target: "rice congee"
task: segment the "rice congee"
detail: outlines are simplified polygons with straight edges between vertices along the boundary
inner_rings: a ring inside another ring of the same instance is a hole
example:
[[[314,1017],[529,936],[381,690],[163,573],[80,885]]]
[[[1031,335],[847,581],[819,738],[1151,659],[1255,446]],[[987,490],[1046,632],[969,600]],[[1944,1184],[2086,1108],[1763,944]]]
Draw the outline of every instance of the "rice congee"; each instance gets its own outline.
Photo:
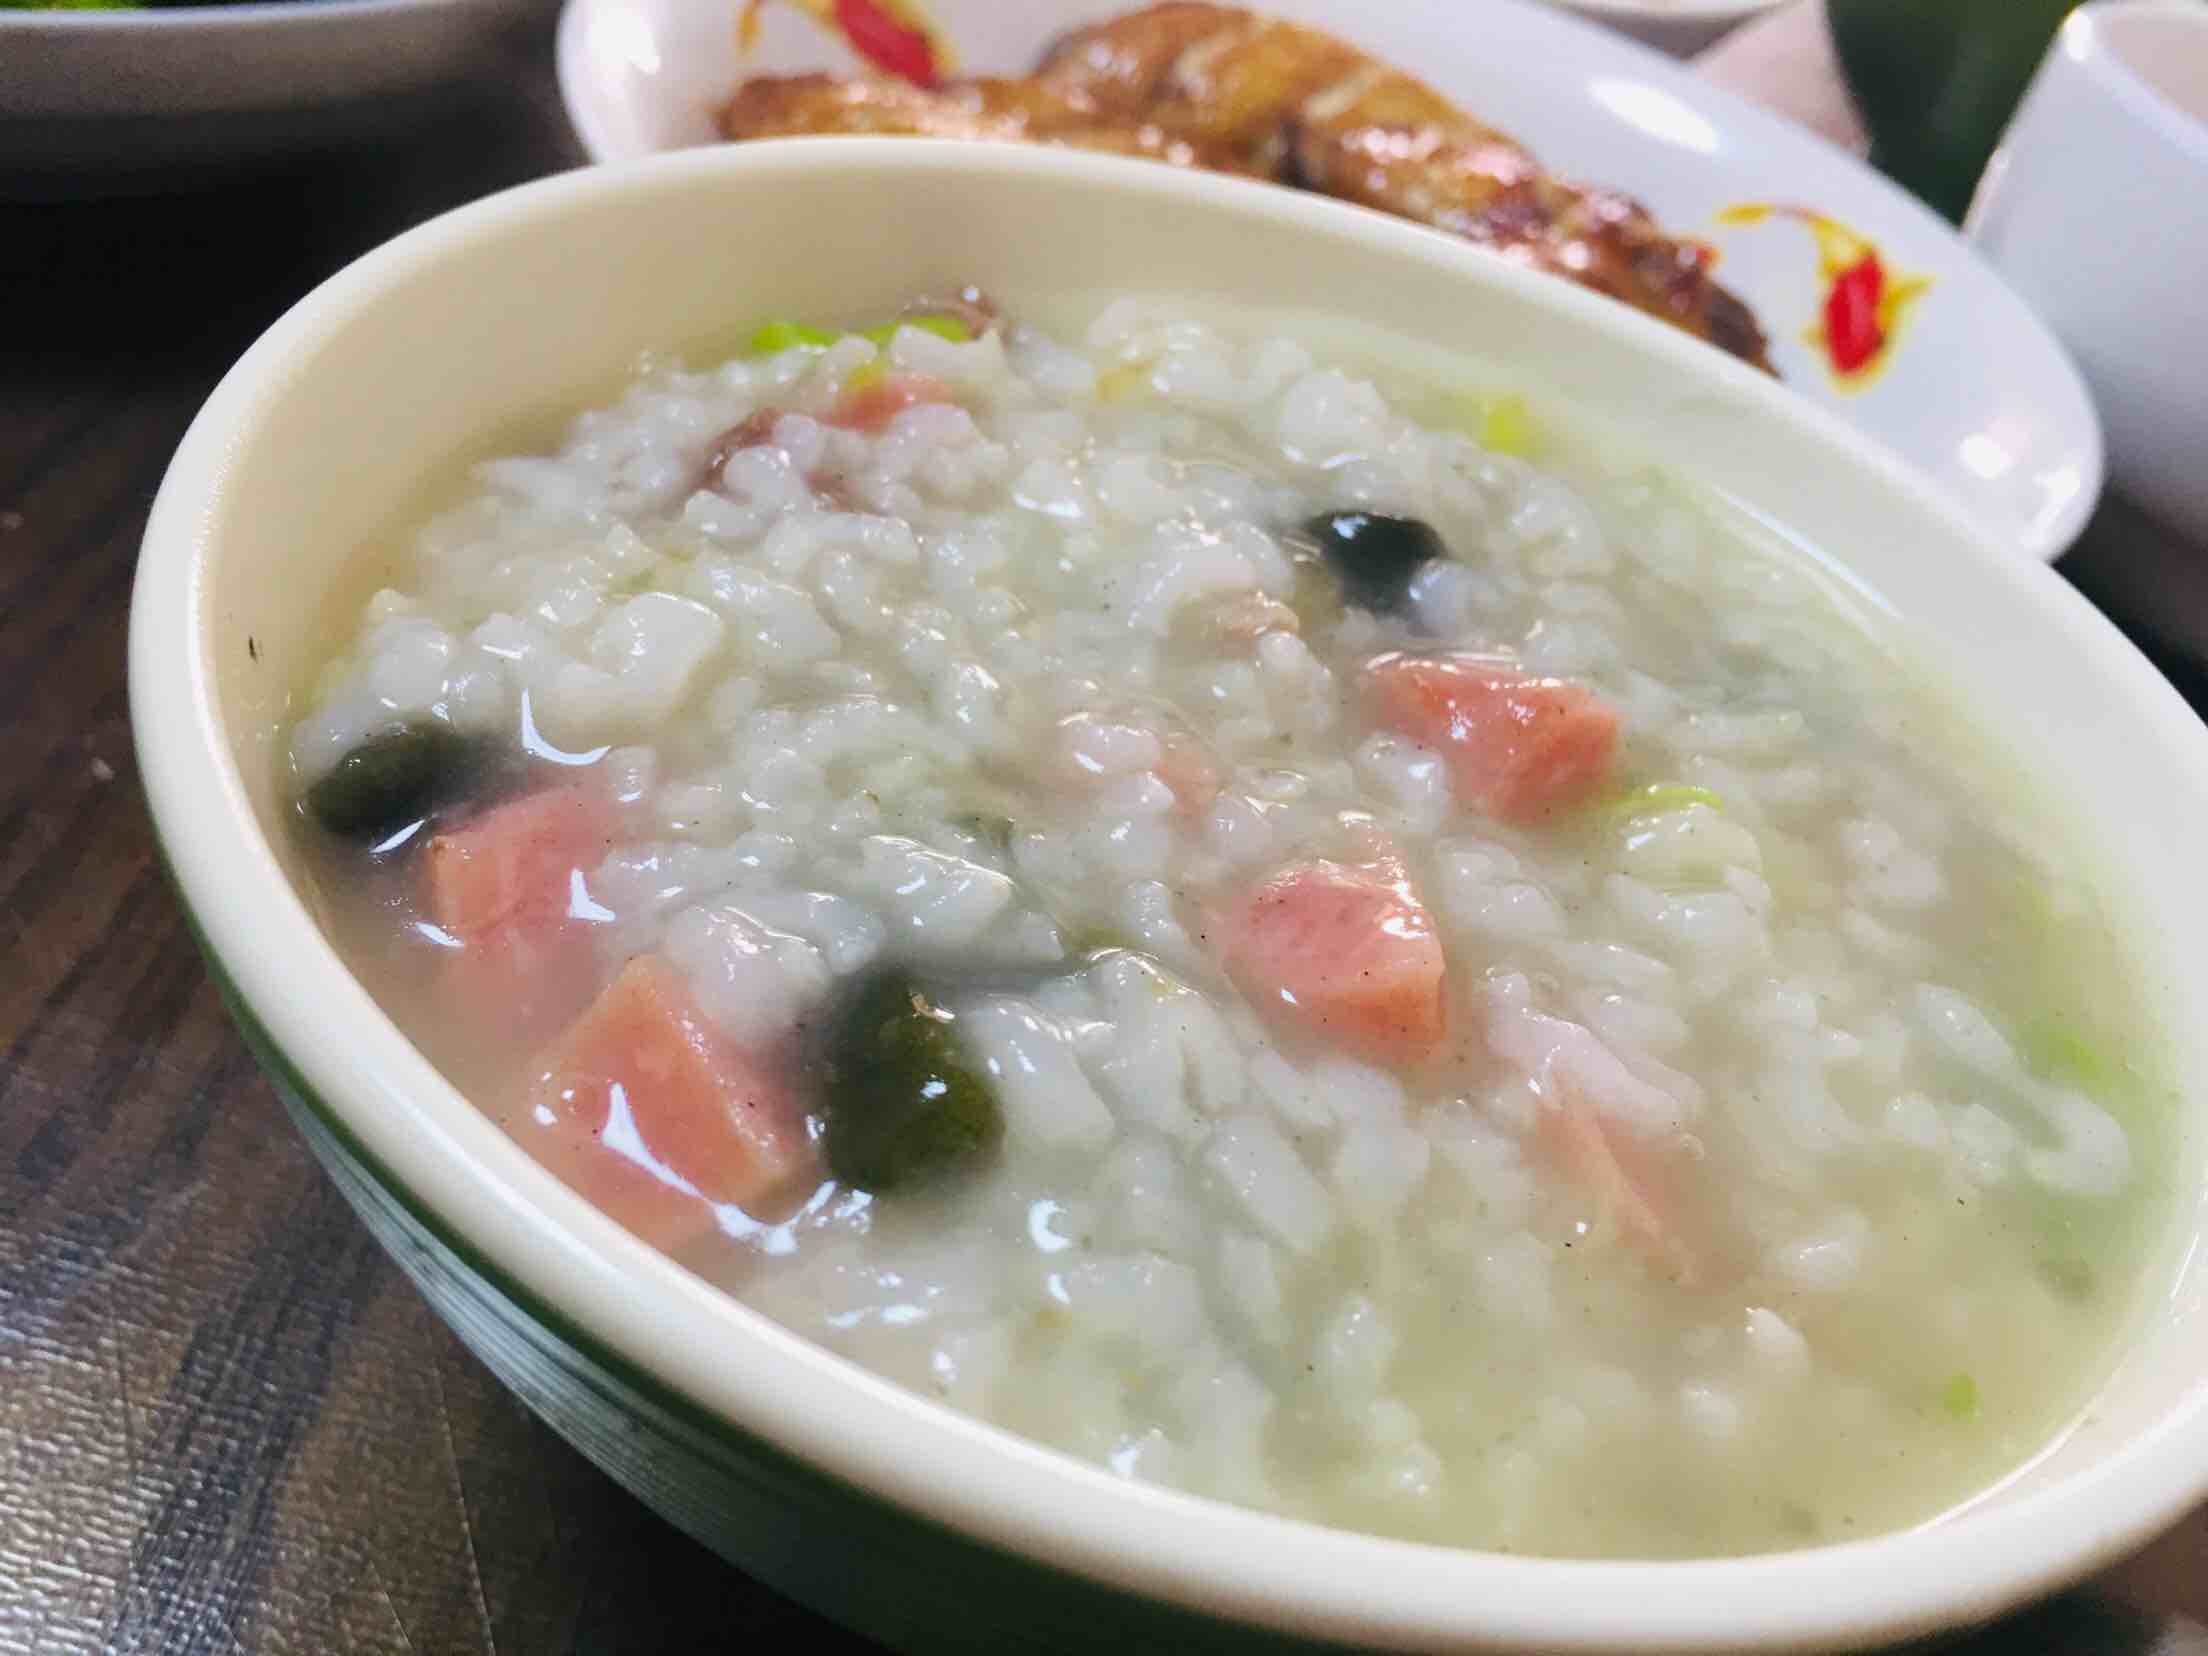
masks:
[[[2059,1436],[2090,1399],[2160,1262],[2176,1116],[2126,959],[2060,807],[2014,774],[1889,617],[1820,556],[1538,395],[1157,300],[1120,297],[1053,331],[967,292],[876,319],[768,321],[725,363],[655,363],[536,452],[491,459],[377,567],[385,586],[348,614],[287,738],[299,843],[329,936],[401,1026],[513,1139],[627,1228],[769,1316],[884,1376],[1130,1478],[1389,1536],[1562,1556],[1709,1556],[1835,1541],[1921,1521],[1982,1491]]]

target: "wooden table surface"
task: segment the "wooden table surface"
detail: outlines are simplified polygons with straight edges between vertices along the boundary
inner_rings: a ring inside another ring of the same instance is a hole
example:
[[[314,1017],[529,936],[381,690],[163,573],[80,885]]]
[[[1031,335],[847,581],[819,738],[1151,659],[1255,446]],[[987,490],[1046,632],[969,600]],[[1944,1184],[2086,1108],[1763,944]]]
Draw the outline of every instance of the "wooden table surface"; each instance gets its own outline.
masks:
[[[446,206],[580,160],[557,110],[542,33],[517,38],[471,100],[408,139],[189,195],[0,210],[0,963],[0,1652],[646,1652],[805,1647],[814,1656],[873,1648],[780,1601],[649,1514],[539,1424],[461,1348],[361,1229],[296,1138],[226,1021],[154,858],[130,747],[123,670],[127,604],[139,533],[169,453],[222,370],[286,305],[358,252]],[[1968,1649],[2208,1656],[2208,1514],[2126,1569],[1977,1636]],[[2070,562],[2081,587],[2158,640],[2208,637],[2208,570],[2112,506]],[[2208,680],[2169,653],[2164,664],[2208,708]]]

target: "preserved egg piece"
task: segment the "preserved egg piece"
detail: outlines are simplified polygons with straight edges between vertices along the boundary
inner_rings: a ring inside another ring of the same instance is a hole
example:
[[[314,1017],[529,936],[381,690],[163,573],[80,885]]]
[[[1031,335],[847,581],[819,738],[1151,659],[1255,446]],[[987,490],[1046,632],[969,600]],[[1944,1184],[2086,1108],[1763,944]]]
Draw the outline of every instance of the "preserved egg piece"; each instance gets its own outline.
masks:
[[[374,736],[348,752],[328,774],[307,790],[304,801],[311,816],[326,829],[345,838],[375,842],[385,840],[443,805],[453,804],[481,788],[503,780],[499,744],[489,739],[463,736],[435,723],[416,723]]]
[[[1358,607],[1385,614],[1409,614],[1411,581],[1426,563],[1449,554],[1438,532],[1421,520],[1354,510],[1324,513],[1303,525],[1303,531],[1318,547],[1340,581],[1347,600]]]
[[[1001,1104],[990,1084],[966,1062],[955,1032],[956,1014],[943,1007],[911,973],[894,967],[871,972],[852,985],[829,1012],[820,1042],[822,1144],[829,1170],[841,1182],[879,1194],[917,1186],[993,1156],[1004,1134]]]

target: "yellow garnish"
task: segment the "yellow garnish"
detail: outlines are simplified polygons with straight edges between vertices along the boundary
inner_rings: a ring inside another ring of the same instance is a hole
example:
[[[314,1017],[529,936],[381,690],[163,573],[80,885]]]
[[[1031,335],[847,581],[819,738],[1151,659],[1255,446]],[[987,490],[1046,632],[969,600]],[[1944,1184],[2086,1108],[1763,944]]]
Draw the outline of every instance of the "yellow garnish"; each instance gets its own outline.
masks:
[[[1630,789],[1605,804],[1606,819],[1614,824],[1624,824],[1638,817],[1655,815],[1699,805],[1722,813],[1723,801],[1719,794],[1703,786],[1680,783],[1656,783]]]
[[[1097,397],[1102,401],[1119,401],[1136,394],[1146,386],[1149,372],[1149,363],[1141,362],[1124,364],[1106,371],[1098,377],[1096,385]]]
[[[1966,1423],[1976,1419],[1980,1411],[1980,1392],[1974,1377],[1966,1372],[1959,1372],[1949,1377],[1940,1389],[1939,1398],[1942,1409],[1951,1419]]]
[[[1477,437],[1481,445],[1494,452],[1522,458],[1532,453],[1540,441],[1539,430],[1523,397],[1516,394],[1505,394],[1485,399],[1481,406]]]

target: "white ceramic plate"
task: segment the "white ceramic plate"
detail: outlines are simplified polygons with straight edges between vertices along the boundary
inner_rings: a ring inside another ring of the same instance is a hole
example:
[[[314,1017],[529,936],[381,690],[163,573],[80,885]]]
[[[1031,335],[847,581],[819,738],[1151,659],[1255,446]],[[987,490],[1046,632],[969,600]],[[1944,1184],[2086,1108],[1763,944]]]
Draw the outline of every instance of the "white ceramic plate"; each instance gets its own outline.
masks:
[[[102,11],[0,11],[0,193],[55,194],[165,177],[178,167],[267,156],[302,144],[403,126],[417,111],[412,97],[465,70],[504,22],[537,7],[539,0],[264,0],[247,4]]]
[[[1788,0],[1549,0],[1550,4],[1598,22],[1676,57],[1687,57],[1710,46],[1733,29],[1783,4]]]
[[[2030,556],[2052,560],[2077,536],[2102,487],[2099,423],[2077,371],[2053,336],[1944,221],[1845,153],[1641,47],[1555,12],[1514,0],[1397,0],[1387,7],[1346,0],[1267,0],[1268,10],[1321,24],[1417,72],[1569,174],[1630,191],[1676,233],[1705,237],[1720,251],[1719,275],[1756,309],[1787,384],[1912,460],[1992,533]],[[859,67],[843,43],[786,1],[764,7],[755,46],[740,53],[735,30],[741,0],[565,0],[557,56],[564,100],[587,153],[602,163],[714,141],[713,109],[745,74]],[[1806,335],[1819,319],[1825,289],[1811,228],[1791,218],[1728,226],[1723,210],[1759,201],[1811,208],[1869,238],[1894,283],[1928,277],[1930,285],[1907,306],[1875,373],[1841,385]],[[1135,0],[922,0],[962,70],[1019,72],[1065,28],[1131,7]]]

